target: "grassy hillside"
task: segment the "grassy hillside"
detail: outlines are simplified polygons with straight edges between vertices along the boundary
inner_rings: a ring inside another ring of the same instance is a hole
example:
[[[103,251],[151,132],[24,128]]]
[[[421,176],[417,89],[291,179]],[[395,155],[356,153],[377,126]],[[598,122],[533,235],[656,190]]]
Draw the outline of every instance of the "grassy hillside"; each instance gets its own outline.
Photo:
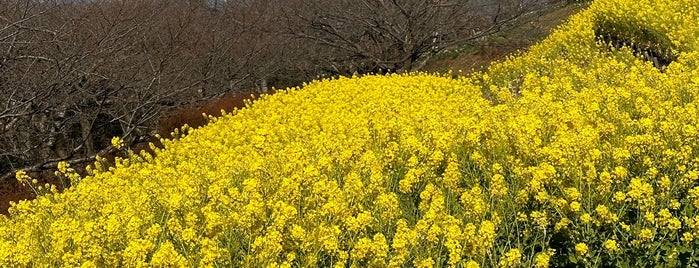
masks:
[[[483,71],[493,62],[505,60],[507,56],[524,51],[545,38],[557,27],[572,15],[577,13],[590,4],[584,1],[584,3],[562,4],[552,6],[543,10],[526,15],[504,26],[502,30],[494,35],[482,38],[463,45],[446,50],[431,58],[422,69],[427,72],[445,72],[462,70],[462,72]]]
[[[699,22],[699,3],[688,0],[598,0],[526,53],[492,66],[487,72],[456,79],[419,73],[319,81],[260,99],[249,107],[214,119],[205,128],[185,129],[154,156],[134,155],[109,169],[97,163],[92,175],[80,179],[66,165],[58,168],[75,186],[62,193],[48,193],[32,201],[23,201],[11,208],[10,217],[0,216],[0,266],[157,266],[342,267],[425,267],[462,266],[469,267],[650,266],[684,266],[697,261],[699,226],[699,110]],[[31,180],[20,172],[17,179],[31,185]]]

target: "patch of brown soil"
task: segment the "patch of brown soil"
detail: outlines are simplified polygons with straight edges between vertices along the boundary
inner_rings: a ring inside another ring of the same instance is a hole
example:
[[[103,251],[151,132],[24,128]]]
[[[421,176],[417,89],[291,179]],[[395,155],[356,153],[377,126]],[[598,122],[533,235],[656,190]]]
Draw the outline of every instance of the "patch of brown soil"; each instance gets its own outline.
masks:
[[[228,113],[233,111],[235,109],[240,109],[244,107],[247,100],[253,100],[260,96],[260,93],[251,92],[246,93],[235,93],[227,95],[217,100],[212,101],[198,107],[194,107],[190,106],[181,108],[168,116],[159,120],[156,129],[157,133],[165,138],[169,138],[171,133],[175,128],[179,128],[185,124],[193,128],[197,128],[206,125],[209,121],[202,115],[205,114],[215,116],[220,116],[222,110]],[[271,92],[267,94],[274,94]]]
[[[17,201],[33,198],[33,194],[27,188],[20,185],[16,180],[12,179],[13,180],[7,180],[0,182],[0,214],[8,215],[8,209],[10,206],[10,202],[19,202]]]

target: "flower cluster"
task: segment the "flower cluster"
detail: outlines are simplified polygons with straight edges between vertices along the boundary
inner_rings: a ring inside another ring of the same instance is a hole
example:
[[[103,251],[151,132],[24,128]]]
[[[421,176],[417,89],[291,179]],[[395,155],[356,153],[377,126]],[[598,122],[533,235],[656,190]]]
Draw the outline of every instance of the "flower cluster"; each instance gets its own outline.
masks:
[[[61,193],[52,190],[34,200],[15,203],[8,217],[0,216],[0,266],[145,266],[356,267],[450,266],[461,267],[638,266],[680,266],[699,261],[694,253],[699,247],[699,75],[698,25],[689,19],[699,17],[699,2],[692,0],[599,0],[526,53],[492,66],[488,72],[457,78],[419,73],[318,81],[261,98],[249,107],[216,117],[205,128],[177,130],[174,140],[163,140],[164,149],[153,148],[157,155],[133,154],[110,167],[100,159],[89,170],[90,176],[79,178],[69,166],[61,164],[60,171],[74,186]],[[674,44],[678,58],[662,71],[627,50],[613,50],[595,37],[595,28],[603,15],[618,23],[632,23],[655,29]],[[32,181],[21,171],[16,177],[23,182]],[[651,17],[646,14],[656,6],[664,6]]]

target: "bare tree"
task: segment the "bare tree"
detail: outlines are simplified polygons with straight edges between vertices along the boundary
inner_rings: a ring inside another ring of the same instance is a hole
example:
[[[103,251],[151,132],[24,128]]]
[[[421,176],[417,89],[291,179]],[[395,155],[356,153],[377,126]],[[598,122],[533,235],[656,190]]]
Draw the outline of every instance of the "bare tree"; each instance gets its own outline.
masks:
[[[482,37],[497,32],[507,22],[550,1],[521,0],[334,0],[289,0],[285,8],[289,34],[308,43],[314,43],[313,49],[321,52],[319,56],[310,59],[314,65],[326,66],[327,73],[350,74],[356,72],[376,72],[380,70],[401,72],[421,68],[416,63],[421,57],[428,57],[444,48]]]
[[[101,151],[107,149],[111,136],[120,136],[130,141],[153,134],[156,119],[179,107],[207,101],[233,91],[246,91],[261,84],[278,68],[273,59],[277,35],[269,34],[273,12],[268,12],[270,6],[263,1],[242,6],[227,5],[212,10],[203,1],[149,0],[115,1],[68,1],[0,0],[0,106],[0,175],[18,168],[37,170],[53,167],[58,161],[89,162]]]

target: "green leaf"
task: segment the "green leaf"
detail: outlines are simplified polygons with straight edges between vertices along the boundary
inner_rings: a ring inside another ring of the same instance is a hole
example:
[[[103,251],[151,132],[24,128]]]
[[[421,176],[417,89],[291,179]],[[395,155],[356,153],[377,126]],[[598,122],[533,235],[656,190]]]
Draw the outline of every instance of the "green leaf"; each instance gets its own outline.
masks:
[[[661,249],[666,252],[668,252],[672,250],[672,247],[669,245],[665,243],[662,247],[661,245]]]
[[[570,257],[568,258],[571,263],[576,264],[578,260],[577,259],[575,255],[572,254],[568,256]]]

